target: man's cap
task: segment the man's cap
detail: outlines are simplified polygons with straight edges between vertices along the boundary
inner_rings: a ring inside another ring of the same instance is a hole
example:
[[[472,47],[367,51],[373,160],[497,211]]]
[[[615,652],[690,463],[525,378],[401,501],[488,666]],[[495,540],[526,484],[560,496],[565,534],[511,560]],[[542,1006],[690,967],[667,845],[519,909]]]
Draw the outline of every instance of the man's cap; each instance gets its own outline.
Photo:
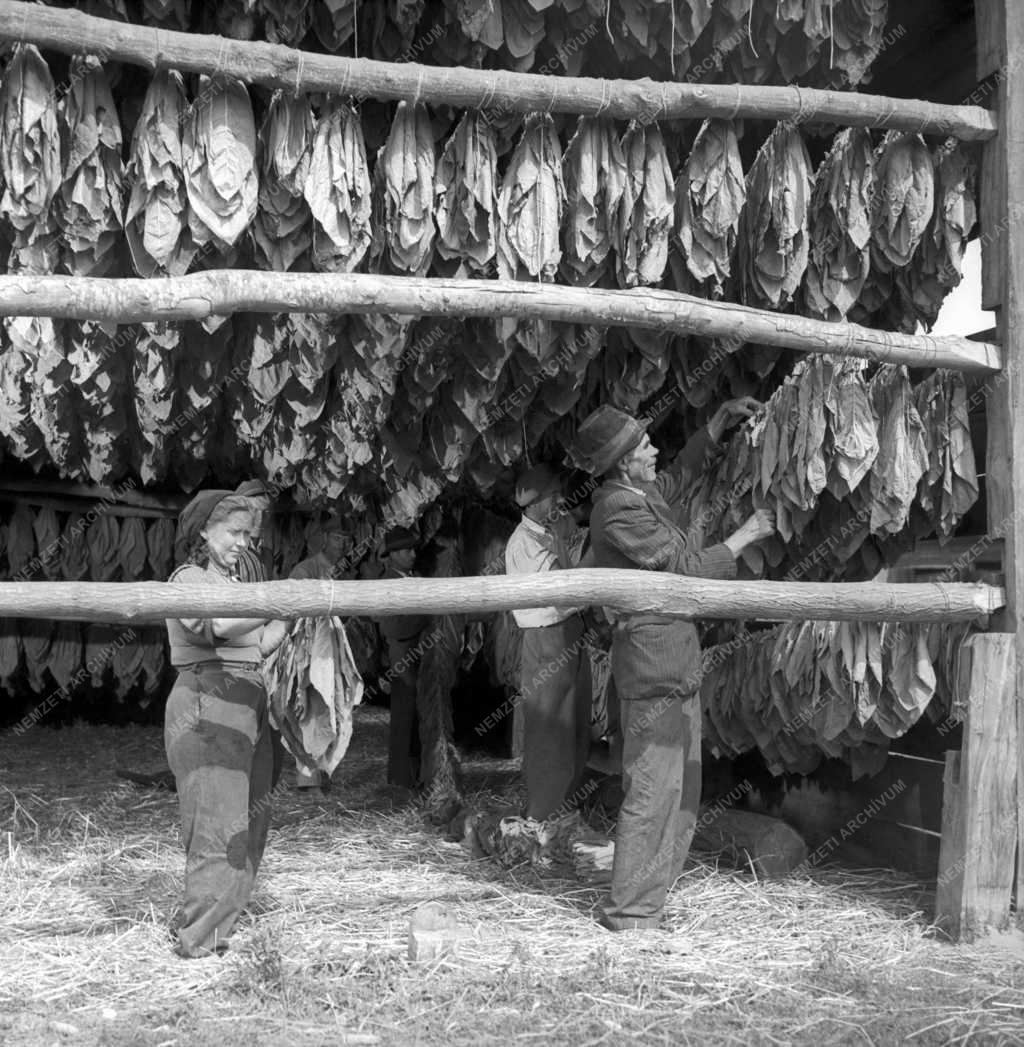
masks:
[[[580,426],[570,455],[575,465],[594,475],[601,475],[606,472],[624,455],[635,448],[641,441],[649,423],[648,419],[639,420],[619,409],[604,403],[593,411]]]
[[[419,536],[416,531],[403,527],[396,527],[388,532],[384,540],[384,553],[387,554],[404,549],[415,549],[419,544]]]
[[[517,504],[523,508],[533,504],[548,495],[561,492],[563,487],[563,479],[560,473],[550,464],[542,462],[525,470],[518,478],[515,490],[515,499]]]
[[[237,486],[234,493],[241,496],[253,498],[262,497],[273,499],[274,494],[270,486],[264,481],[256,479],[244,481]]]
[[[339,516],[332,514],[323,520],[320,526],[320,530],[322,534],[342,534],[346,536],[350,536],[350,529],[344,520]]]
[[[193,543],[205,525],[216,506],[226,498],[238,493],[228,490],[211,489],[198,492],[179,513],[179,540],[187,547]]]

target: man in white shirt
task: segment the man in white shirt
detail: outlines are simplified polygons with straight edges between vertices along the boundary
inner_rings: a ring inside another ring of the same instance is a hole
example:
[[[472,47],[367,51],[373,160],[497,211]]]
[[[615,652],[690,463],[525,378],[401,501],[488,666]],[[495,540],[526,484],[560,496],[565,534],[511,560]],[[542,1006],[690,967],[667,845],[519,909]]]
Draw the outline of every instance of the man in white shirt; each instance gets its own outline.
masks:
[[[572,791],[585,770],[590,738],[591,686],[589,657],[584,641],[584,625],[579,609],[547,607],[512,611],[523,632],[520,696],[524,715],[524,775],[527,792],[527,817],[542,820],[567,812],[574,806]],[[579,560],[579,543],[572,542],[574,526],[569,516],[559,511],[563,485],[561,476],[550,466],[542,463],[524,472],[516,486],[516,501],[523,509],[523,519],[508,540],[505,555],[507,575],[526,574],[573,567]]]

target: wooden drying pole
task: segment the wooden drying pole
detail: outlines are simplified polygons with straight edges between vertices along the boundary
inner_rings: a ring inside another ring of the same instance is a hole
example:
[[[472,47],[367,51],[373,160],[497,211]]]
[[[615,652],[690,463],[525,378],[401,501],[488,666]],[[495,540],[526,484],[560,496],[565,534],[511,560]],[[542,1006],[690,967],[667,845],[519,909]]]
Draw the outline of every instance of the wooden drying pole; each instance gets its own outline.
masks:
[[[273,88],[387,100],[416,101],[459,108],[520,112],[544,111],[645,120],[716,117],[786,120],[893,129],[972,140],[990,139],[997,130],[991,113],[981,107],[944,105],[844,91],[831,91],[794,87],[715,85],[568,77],[376,61],[303,52],[280,45],[157,29],[14,0],[0,0],[0,40],[29,43],[70,54],[87,53],[152,69],[168,67],[191,73],[220,73]]]
[[[576,569],[531,576],[484,576],[357,581],[286,581],[230,586],[162,583],[0,582],[0,616],[126,623],[174,617],[253,617],[290,618],[324,615],[380,617],[407,614],[489,613],[526,607],[604,605],[624,612],[664,614],[682,618],[727,618],[784,621],[815,619],[918,622],[964,621],[989,616],[1004,604],[1000,589],[981,584],[796,583],[756,581],[714,581],[636,570]]]
[[[410,316],[519,317],[607,326],[632,326],[725,340],[736,348],[746,342],[901,364],[991,373],[1001,369],[1000,347],[962,337],[904,334],[762,310],[657,289],[609,290],[512,281],[421,278],[367,274],[283,273],[252,270],[211,270],[183,276],[156,279],[83,277],[24,274],[0,276],[0,315],[32,315],[120,322],[193,319],[238,312],[387,313]]]

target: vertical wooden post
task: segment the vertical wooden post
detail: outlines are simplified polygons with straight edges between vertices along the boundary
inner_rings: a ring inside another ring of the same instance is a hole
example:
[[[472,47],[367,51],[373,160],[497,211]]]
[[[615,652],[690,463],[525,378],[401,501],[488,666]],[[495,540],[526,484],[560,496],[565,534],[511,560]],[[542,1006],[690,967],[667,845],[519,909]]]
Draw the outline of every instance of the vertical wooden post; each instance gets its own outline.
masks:
[[[1024,107],[1024,6],[1017,0],[975,0],[979,81],[990,77],[994,88],[988,97],[1000,116],[1000,134],[984,146],[980,212],[983,276],[983,307],[996,310],[998,337],[1004,351],[1004,371],[988,383],[987,410],[988,436],[985,468],[989,533],[1004,536],[1003,568],[1007,598],[1007,608],[993,621],[993,627],[1013,637],[1018,650],[1024,650],[1024,617],[1020,600],[1024,599],[1024,379],[1019,358],[1024,348]],[[1024,751],[1018,741],[1024,738],[1024,656],[1016,659],[1009,696],[1015,710],[1013,761],[1018,785],[1015,803],[1017,815],[1016,888],[1018,919],[1024,914],[1024,786]]]
[[[1017,832],[1016,791],[1016,711],[1013,699],[1013,682],[1016,665],[1014,634],[988,633],[971,636],[961,648],[962,677],[958,684],[959,696],[966,696],[962,751],[948,753],[944,779],[942,833],[936,901],[936,922],[953,937],[971,939],[989,927],[1004,929],[1009,922]]]

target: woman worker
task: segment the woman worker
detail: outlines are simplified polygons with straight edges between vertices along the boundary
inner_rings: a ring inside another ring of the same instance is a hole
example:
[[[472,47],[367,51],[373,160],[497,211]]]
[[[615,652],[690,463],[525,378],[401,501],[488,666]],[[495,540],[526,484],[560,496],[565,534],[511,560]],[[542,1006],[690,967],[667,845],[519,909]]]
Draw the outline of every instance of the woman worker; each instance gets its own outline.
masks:
[[[267,697],[261,672],[261,660],[284,639],[285,623],[256,618],[166,619],[172,663],[178,672],[165,712],[165,749],[176,782],[186,859],[185,900],[172,922],[179,955],[191,957],[223,952],[238,917],[247,904],[266,842],[275,782]],[[239,556],[248,545],[255,522],[248,500],[224,489],[197,493],[179,517],[179,537],[185,550],[185,561],[168,580],[180,584],[234,584]]]

